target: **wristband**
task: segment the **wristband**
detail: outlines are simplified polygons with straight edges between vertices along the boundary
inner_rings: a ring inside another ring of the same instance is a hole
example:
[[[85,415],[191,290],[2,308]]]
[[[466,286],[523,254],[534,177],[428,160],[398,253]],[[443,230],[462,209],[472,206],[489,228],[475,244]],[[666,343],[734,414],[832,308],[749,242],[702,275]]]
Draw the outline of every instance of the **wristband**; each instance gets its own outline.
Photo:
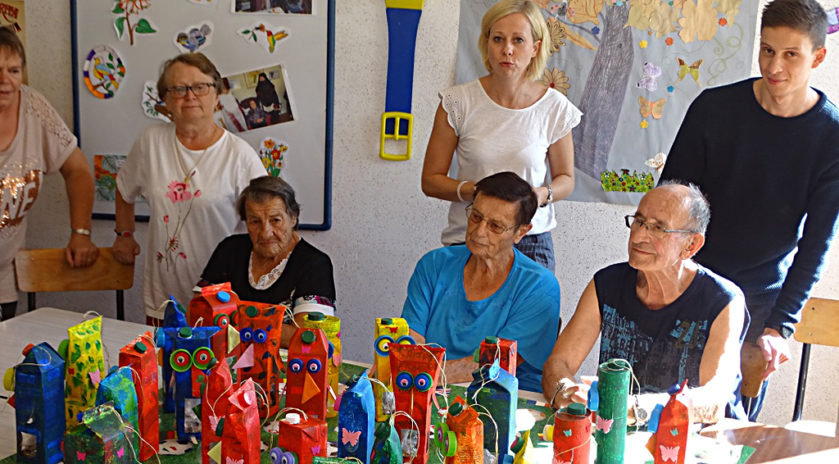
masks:
[[[114,230],[114,231],[118,237],[130,238],[133,237],[133,231],[129,230],[123,230],[121,231],[117,229]]]
[[[80,228],[71,228],[71,232],[75,234],[87,236],[90,237],[91,233],[90,229]]]
[[[466,200],[462,197],[461,193],[461,189],[463,185],[467,183],[469,181],[464,180],[459,183],[456,192],[457,196],[460,202],[465,202]]]

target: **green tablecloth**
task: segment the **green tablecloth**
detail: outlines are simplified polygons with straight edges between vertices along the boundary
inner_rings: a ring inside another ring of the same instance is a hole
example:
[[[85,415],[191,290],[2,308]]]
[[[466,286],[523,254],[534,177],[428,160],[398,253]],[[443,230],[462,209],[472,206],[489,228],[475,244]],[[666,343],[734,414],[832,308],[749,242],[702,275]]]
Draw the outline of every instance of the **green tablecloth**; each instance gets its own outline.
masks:
[[[534,401],[519,400],[519,409],[526,409],[531,411],[536,419],[531,436],[532,440],[538,441],[536,434],[541,432],[548,420],[552,420],[552,410],[543,406],[537,405]],[[201,462],[200,455],[200,444],[182,455],[160,455],[160,463],[165,464],[197,463]],[[360,374],[364,369],[364,367],[344,362],[342,365],[339,377],[340,383],[346,383],[353,375]],[[166,430],[174,430],[174,414],[161,414],[161,435],[164,435]],[[337,440],[337,418],[332,418],[327,421],[329,429],[328,441],[334,444]],[[465,387],[451,386],[449,396],[450,401],[457,396],[465,396]],[[436,454],[432,451],[428,462],[434,464],[443,464]],[[16,456],[13,455],[1,460],[0,464],[7,464],[16,463]],[[268,445],[272,435],[262,430],[262,441]],[[263,451],[261,463],[270,463],[269,452]],[[432,419],[432,425],[443,421],[438,414],[433,414]],[[156,459],[152,457],[148,462],[157,463]]]

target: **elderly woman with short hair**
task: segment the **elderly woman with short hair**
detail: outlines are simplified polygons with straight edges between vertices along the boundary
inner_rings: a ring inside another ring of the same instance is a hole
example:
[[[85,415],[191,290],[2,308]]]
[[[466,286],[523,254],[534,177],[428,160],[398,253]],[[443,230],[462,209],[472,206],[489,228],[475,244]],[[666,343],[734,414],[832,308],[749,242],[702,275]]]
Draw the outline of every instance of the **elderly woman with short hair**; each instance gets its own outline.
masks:
[[[157,87],[173,124],[156,124],[146,129],[135,142],[117,177],[116,214],[116,238],[113,245],[114,255],[121,262],[132,263],[141,250],[134,236],[134,201],[142,195],[148,203],[151,211],[146,243],[143,300],[148,322],[157,325],[164,315],[158,305],[170,295],[186,303],[192,297],[192,289],[213,247],[223,238],[243,228],[235,214],[235,200],[251,179],[267,174],[260,158],[248,143],[215,124],[214,114],[219,102],[218,92],[221,86],[221,76],[212,62],[201,53],[181,54],[164,63]]]
[[[295,230],[298,224],[300,209],[291,186],[280,178],[264,176],[252,180],[238,198],[237,209],[239,216],[246,224],[248,233],[229,236],[219,243],[202,273],[198,286],[228,282],[241,300],[254,301],[276,304],[281,303],[292,308],[295,318],[299,320],[306,312],[317,311],[330,315],[334,312],[335,293],[332,264],[329,257],[300,237]],[[284,331],[283,345],[287,346],[288,331]]]
[[[456,245],[433,250],[420,259],[410,280],[402,314],[408,323],[411,335],[420,343],[436,343],[446,348],[447,357],[446,374],[449,382],[469,381],[477,364],[472,359],[472,354],[486,336],[495,336],[518,341],[519,362],[516,373],[520,388],[532,391],[541,391],[541,366],[547,359],[558,330],[560,305],[560,288],[554,275],[514,247],[531,229],[531,220],[537,207],[537,196],[529,184],[513,172],[502,172],[480,180],[476,185],[474,201],[466,209],[467,226],[464,245]]]

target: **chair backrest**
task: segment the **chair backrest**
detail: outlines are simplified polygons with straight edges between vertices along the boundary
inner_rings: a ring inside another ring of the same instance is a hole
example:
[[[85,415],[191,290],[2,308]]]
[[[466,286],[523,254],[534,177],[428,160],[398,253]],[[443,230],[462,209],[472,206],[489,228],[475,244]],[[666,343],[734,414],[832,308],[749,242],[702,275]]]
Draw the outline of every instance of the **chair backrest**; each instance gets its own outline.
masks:
[[[115,260],[111,248],[100,248],[97,260],[93,265],[82,268],[71,268],[66,261],[64,249],[25,249],[18,252],[15,259],[15,271],[19,289],[24,292],[49,292],[72,291],[111,290],[125,290],[131,288],[133,284],[134,266],[120,263]]]
[[[818,345],[839,346],[839,300],[826,299],[820,298],[811,298],[802,309],[801,320],[796,326],[794,337],[798,342]]]
[[[797,341],[803,343],[796,396],[792,421],[800,420],[802,414],[809,364],[811,345],[839,346],[839,300],[816,298],[810,298],[803,308],[800,321],[796,326],[794,337]]]

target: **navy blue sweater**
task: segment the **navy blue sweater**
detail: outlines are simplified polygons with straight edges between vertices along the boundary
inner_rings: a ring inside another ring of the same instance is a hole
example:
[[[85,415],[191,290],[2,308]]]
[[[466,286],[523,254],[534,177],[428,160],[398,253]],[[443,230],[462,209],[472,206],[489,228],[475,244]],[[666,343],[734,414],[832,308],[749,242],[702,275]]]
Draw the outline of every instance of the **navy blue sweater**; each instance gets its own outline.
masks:
[[[836,231],[839,211],[839,109],[820,92],[818,104],[802,115],[786,118],[772,116],[760,106],[753,93],[753,78],[729,85],[703,91],[690,106],[669,154],[661,179],[678,179],[693,182],[702,188],[711,203],[712,218],[706,236],[706,244],[697,256],[697,261],[738,284],[747,296],[777,294],[777,299],[766,320],[752,322],[765,327],[793,329],[793,324],[799,320],[800,311],[823,267],[827,250]]]

